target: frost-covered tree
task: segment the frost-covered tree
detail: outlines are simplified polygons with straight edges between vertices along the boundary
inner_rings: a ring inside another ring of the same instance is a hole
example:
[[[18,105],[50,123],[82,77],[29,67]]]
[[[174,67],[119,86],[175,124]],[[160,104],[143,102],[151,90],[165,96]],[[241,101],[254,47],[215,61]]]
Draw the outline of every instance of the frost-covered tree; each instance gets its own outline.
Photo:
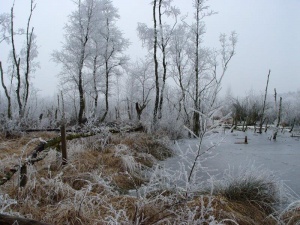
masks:
[[[34,32],[34,27],[31,26],[31,21],[33,13],[36,7],[35,0],[30,0],[30,10],[25,29],[20,29],[16,30],[14,23],[14,2],[9,16],[8,18],[8,14],[1,14],[0,19],[1,30],[1,34],[0,43],[5,40],[8,44],[11,44],[11,52],[9,56],[9,64],[8,75],[11,84],[16,91],[16,98],[18,106],[19,118],[24,118],[30,94],[31,86],[30,82],[32,75],[35,71],[39,64],[35,60],[38,55],[36,40],[36,36]],[[11,101],[12,95],[4,81],[4,72],[1,64],[1,82],[5,92],[6,97],[8,101],[8,118],[12,118],[11,105]],[[20,50],[17,49],[18,43],[23,40],[24,44]]]
[[[63,44],[61,51],[56,51],[53,53],[53,57],[56,62],[62,64],[62,69],[61,76],[63,83],[75,83],[79,94],[79,108],[78,123],[80,124],[84,122],[85,101],[84,80],[84,66],[89,53],[88,45],[90,40],[92,31],[96,21],[93,20],[96,13],[96,7],[95,0],[83,1],[79,0],[75,2],[77,5],[77,10],[71,13],[69,19],[69,23],[65,27],[65,41]]]
[[[127,84],[131,86],[127,92],[127,94],[131,102],[135,104],[136,114],[137,114],[137,118],[139,121],[144,110],[147,106],[150,101],[150,99],[151,93],[154,88],[153,67],[152,60],[148,58],[145,59],[141,59],[132,64],[128,71],[129,76],[128,79]]]
[[[168,47],[170,39],[175,28],[177,23],[177,17],[180,12],[176,7],[172,6],[172,0],[153,0],[152,5],[153,27],[150,27],[143,23],[139,23],[137,28],[139,37],[147,48],[149,52],[153,53],[154,70],[155,82],[155,99],[153,115],[153,124],[156,125],[157,123],[157,119],[162,119],[162,114],[164,98],[164,91],[166,83],[167,75],[167,63]],[[163,21],[170,17],[174,17],[174,23],[171,25]],[[158,50],[160,50],[160,55]],[[160,72],[160,68],[162,69]]]
[[[205,47],[203,42],[205,31],[205,26],[204,19],[214,14],[206,4],[207,0],[193,0],[193,7],[195,12],[190,25],[184,17],[180,23],[177,23],[177,17],[180,11],[175,7],[171,6],[172,1],[152,0],[153,12],[153,27],[140,23],[138,26],[138,34],[144,45],[153,56],[155,85],[155,97],[153,117],[153,124],[156,124],[157,120],[161,119],[164,99],[164,91],[166,83],[167,73],[171,73],[179,89],[178,91],[174,90],[178,95],[178,103],[173,104],[175,94],[167,101],[174,105],[170,108],[178,109],[178,114],[177,119],[183,119],[184,123],[190,128],[197,137],[204,128],[206,122],[200,118],[210,117],[216,108],[216,103],[217,95],[220,90],[222,80],[227,70],[230,61],[235,53],[235,48],[237,40],[236,35],[234,32],[228,37],[224,34],[220,35],[221,50],[216,50]],[[164,22],[165,16],[173,15],[176,21],[171,25]]]
[[[62,83],[69,84],[75,84],[78,90],[79,100],[78,124],[82,124],[85,120],[85,109],[86,103],[85,96],[89,88],[93,93],[95,112],[96,112],[98,103],[99,85],[103,79],[104,83],[105,107],[105,111],[101,118],[102,122],[105,118],[109,109],[108,102],[109,86],[110,76],[119,74],[118,67],[124,64],[127,59],[123,54],[128,45],[128,41],[124,39],[121,32],[116,26],[116,22],[119,17],[116,9],[109,0],[87,0],[83,1],[79,0],[76,3],[78,7],[70,16],[69,22],[65,28],[65,41],[61,51],[54,51],[53,56],[54,60],[62,65],[62,71],[61,73]]]
[[[170,40],[170,63],[171,73],[176,84],[179,88],[180,94],[178,98],[178,118],[182,117],[185,122],[185,125],[190,126],[190,118],[189,107],[191,107],[187,90],[188,90],[191,80],[189,75],[190,73],[191,63],[189,59],[189,49],[187,44],[191,38],[189,32],[189,27],[184,23],[179,25],[175,28]]]
[[[198,137],[200,129],[200,113],[201,109],[200,107],[202,98],[202,94],[206,87],[206,83],[201,89],[200,84],[200,80],[206,79],[204,72],[208,70],[211,65],[208,64],[208,55],[209,53],[207,49],[201,47],[203,40],[203,36],[205,33],[205,24],[203,20],[204,18],[213,14],[213,11],[208,11],[209,7],[205,5],[206,1],[204,0],[194,0],[193,5],[195,10],[194,17],[194,22],[191,26],[191,53],[190,57],[193,63],[194,73],[193,85],[194,84],[193,92],[191,95],[193,102],[194,111],[193,114],[193,131]]]
[[[192,131],[198,136],[204,128],[204,124],[201,120],[202,115],[209,116],[214,110],[214,105],[217,95],[220,90],[222,80],[227,70],[230,61],[235,53],[235,47],[237,42],[237,38],[234,32],[227,39],[225,34],[220,35],[221,50],[214,50],[203,46],[203,39],[205,32],[205,27],[204,18],[214,14],[206,4],[207,0],[194,0],[193,6],[195,10],[194,17],[194,22],[190,27],[191,37],[189,45],[190,53],[189,57],[191,61],[194,76],[191,77],[192,88],[189,90],[189,94],[192,100],[194,109],[192,121]]]
[[[101,38],[99,41],[103,43],[103,48],[100,52],[101,59],[104,66],[103,70],[105,83],[104,93],[105,97],[105,110],[103,115],[101,116],[100,121],[104,121],[106,117],[109,110],[109,101],[108,101],[110,86],[110,80],[113,75],[117,76],[121,75],[121,68],[128,62],[128,57],[124,53],[129,45],[129,41],[123,37],[122,33],[116,25],[116,21],[120,18],[115,7],[113,7],[112,2],[108,0],[103,0],[102,2],[103,6],[102,10],[103,20],[103,26],[99,33]]]

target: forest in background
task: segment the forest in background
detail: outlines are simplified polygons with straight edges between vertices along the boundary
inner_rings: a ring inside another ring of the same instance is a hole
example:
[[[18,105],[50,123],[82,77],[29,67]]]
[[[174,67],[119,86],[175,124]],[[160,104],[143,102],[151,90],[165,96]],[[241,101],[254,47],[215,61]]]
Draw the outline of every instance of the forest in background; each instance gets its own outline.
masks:
[[[125,54],[130,43],[115,24],[119,19],[118,10],[111,1],[99,1],[91,0],[74,2],[78,8],[70,14],[69,21],[65,26],[65,33],[62,48],[54,51],[48,60],[54,60],[61,69],[59,76],[60,80],[57,93],[49,93],[49,97],[39,97],[38,88],[33,86],[32,81],[39,66],[38,57],[37,37],[31,22],[36,5],[36,1],[30,1],[31,5],[26,28],[15,28],[14,22],[14,4],[10,13],[1,13],[1,44],[11,45],[11,51],[7,59],[8,67],[1,69],[1,119],[4,129],[15,129],[19,126],[34,128],[53,128],[58,126],[63,117],[71,125],[80,125],[87,122],[94,123],[129,120],[142,121],[149,130],[162,128],[171,131],[185,126],[198,136],[204,128],[208,118],[212,119],[229,117],[252,124],[262,119],[271,124],[276,122],[278,111],[279,99],[273,98],[269,91],[266,105],[264,106],[264,94],[251,92],[244,98],[233,97],[229,90],[226,96],[219,96],[222,80],[235,53],[238,35],[234,32],[228,35],[220,34],[220,45],[213,48],[206,47],[203,39],[205,35],[205,18],[216,14],[209,7],[207,1],[193,1],[193,23],[188,23],[172,1],[152,1],[153,22],[151,26],[143,23],[137,24],[137,33],[147,54],[134,61]],[[285,94],[282,104],[282,122],[284,126],[299,124],[299,105],[297,101],[299,93]]]

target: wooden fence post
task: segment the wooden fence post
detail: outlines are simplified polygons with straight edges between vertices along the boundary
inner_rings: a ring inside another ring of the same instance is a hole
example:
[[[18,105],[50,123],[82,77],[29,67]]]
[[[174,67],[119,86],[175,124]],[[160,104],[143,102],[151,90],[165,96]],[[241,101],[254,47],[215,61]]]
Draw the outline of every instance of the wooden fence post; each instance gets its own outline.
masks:
[[[27,182],[27,165],[25,164],[21,166],[20,171],[20,181],[19,186],[21,187],[25,187]]]
[[[64,123],[61,127],[61,144],[62,160],[62,165],[66,165],[67,163],[67,148],[66,133],[66,129]]]

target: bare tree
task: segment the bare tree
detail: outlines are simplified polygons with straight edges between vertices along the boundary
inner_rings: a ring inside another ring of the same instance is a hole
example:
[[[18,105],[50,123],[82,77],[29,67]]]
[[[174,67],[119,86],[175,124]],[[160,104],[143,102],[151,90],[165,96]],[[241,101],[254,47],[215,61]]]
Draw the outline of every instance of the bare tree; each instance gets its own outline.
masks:
[[[4,74],[2,66],[2,62],[0,60],[0,66],[1,82],[2,86],[5,92],[5,96],[6,96],[8,102],[7,115],[8,119],[12,119],[11,104],[11,98],[7,88],[4,82]]]
[[[156,92],[155,98],[155,102],[153,116],[153,124],[156,125],[157,123],[157,114],[159,103],[159,90],[160,88],[159,83],[158,64],[157,54],[158,40],[157,34],[158,34],[157,30],[157,26],[156,11],[157,0],[154,0],[153,3],[153,29],[154,33],[153,52],[154,65],[155,71],[155,94]]]
[[[260,119],[259,130],[260,135],[262,132],[262,127],[265,120],[264,116],[266,104],[267,93],[269,81],[269,77],[270,77],[271,70],[270,69],[268,75],[267,79],[267,83],[266,86],[264,99],[262,111]],[[276,99],[276,94],[275,97]]]
[[[176,27],[170,40],[170,55],[171,73],[175,82],[180,90],[180,95],[178,105],[179,103],[178,110],[178,115],[177,120],[179,117],[183,117],[186,126],[190,127],[190,114],[188,109],[190,106],[188,105],[189,99],[187,95],[187,91],[191,81],[189,74],[191,63],[188,56],[190,54],[188,53],[189,49],[187,43],[190,41],[189,28],[186,24],[181,24]]]
[[[129,70],[129,81],[133,84],[132,88],[129,92],[130,96],[133,92],[134,94],[134,98],[132,95],[131,101],[136,103],[135,104],[135,110],[136,108],[137,116],[138,120],[140,120],[143,111],[151,100],[149,98],[151,93],[155,86],[153,77],[152,72],[153,74],[153,65],[151,61],[152,60],[146,59],[144,60],[140,59],[133,64]]]
[[[104,7],[103,14],[105,22],[101,34],[103,41],[103,51],[101,54],[104,66],[105,82],[105,88],[104,92],[105,98],[105,110],[103,115],[101,116],[100,121],[104,121],[106,117],[109,110],[109,103],[108,99],[109,95],[110,79],[112,75],[116,75],[116,76],[120,75],[120,67],[124,66],[128,62],[128,58],[125,54],[124,56],[124,52],[129,45],[129,41],[123,37],[122,33],[116,26],[116,20],[120,17],[117,13],[117,9],[113,6],[111,2],[107,0],[104,0]]]
[[[53,58],[55,62],[62,64],[63,68],[61,74],[62,82],[65,83],[71,82],[76,84],[79,96],[79,102],[78,123],[81,124],[84,122],[85,104],[84,76],[84,71],[83,71],[86,60],[89,54],[88,50],[88,46],[92,31],[96,21],[93,20],[94,16],[96,12],[95,0],[83,1],[79,0],[75,2],[77,5],[77,10],[71,13],[69,19],[69,23],[65,27],[66,34],[65,35],[65,43],[64,43],[61,51],[55,51],[53,54]]]
[[[278,131],[279,130],[279,126],[281,122],[282,106],[282,97],[280,97],[279,103],[279,107],[277,117],[277,121],[276,126],[273,133],[273,140],[276,140]]]
[[[5,41],[11,44],[12,48],[9,62],[11,62],[11,85],[16,77],[16,93],[19,112],[19,116],[20,118],[24,117],[27,106],[28,101],[30,94],[30,81],[31,75],[35,70],[38,65],[34,60],[38,54],[36,42],[36,36],[34,33],[34,27],[31,27],[31,19],[34,11],[36,7],[35,0],[30,0],[30,12],[27,21],[26,29],[20,29],[16,30],[14,26],[14,9],[15,3],[11,8],[10,15],[6,14],[1,14],[0,17],[1,32],[2,38],[1,36],[0,42]],[[12,97],[7,88],[4,82],[3,67],[2,69],[2,87],[4,88],[6,97],[9,103],[8,106],[10,113],[8,113],[8,117],[12,117],[11,113],[10,102]],[[19,52],[16,47],[20,40],[16,40],[16,36],[25,37],[25,45]]]
[[[10,14],[6,14],[2,13],[4,14],[0,14],[0,29],[1,27],[0,34],[0,43],[5,40],[7,40],[7,33],[9,21],[10,16],[8,15]],[[11,98],[7,88],[4,81],[4,74],[1,60],[0,62],[0,67],[1,83],[5,93],[5,95],[7,99],[8,104],[7,115],[8,119],[10,119],[12,118],[11,107]]]
[[[200,83],[200,77],[202,72],[207,69],[207,54],[204,49],[200,47],[202,41],[202,37],[205,32],[205,25],[203,21],[204,18],[213,14],[213,11],[208,11],[209,7],[205,5],[206,0],[194,0],[193,6],[195,10],[194,17],[195,23],[191,27],[193,47],[192,46],[193,52],[192,59],[194,66],[194,76],[195,74],[194,81],[195,85],[193,93],[193,105],[194,109],[193,116],[193,131],[196,136],[199,136],[200,126],[200,115],[201,95],[209,84],[206,85],[201,89],[199,85]]]
[[[155,78],[155,99],[153,115],[153,123],[156,127],[157,123],[157,119],[161,119],[162,115],[163,102],[164,98],[164,92],[167,75],[167,49],[169,42],[171,36],[177,22],[177,15],[179,14],[179,10],[175,7],[171,6],[172,0],[165,1],[163,0],[154,0],[152,2],[153,6],[152,10],[153,24],[153,28],[149,28],[146,24],[140,23],[138,26],[138,34],[144,45],[146,44],[149,51],[153,51],[154,72]],[[170,16],[174,16],[175,20],[174,24],[171,26],[163,22],[163,15]],[[160,49],[162,56],[162,76],[160,76],[159,65],[159,55],[158,50]]]
[[[101,76],[100,71],[101,66],[103,66],[103,62],[101,60],[100,55],[101,47],[97,37],[92,37],[91,50],[91,56],[88,62],[89,63],[90,61],[90,66],[92,69],[92,86],[93,94],[91,94],[92,97],[94,101],[94,107],[93,114],[94,118],[97,114],[98,104],[99,93],[100,91],[99,84]]]
[[[77,0],[76,2],[78,9],[71,14],[69,22],[66,26],[65,42],[61,51],[55,51],[52,56],[56,62],[62,64],[63,68],[61,75],[62,83],[72,83],[76,85],[79,97],[79,102],[78,123],[81,124],[85,121],[86,101],[85,97],[88,92],[93,93],[94,105],[94,115],[96,114],[100,89],[100,81],[104,80],[103,84],[104,88],[103,92],[105,96],[105,110],[100,120],[103,121],[108,113],[109,107],[108,98],[110,85],[110,79],[112,75],[120,74],[119,67],[126,63],[127,57],[122,54],[128,45],[128,41],[122,37],[122,34],[116,26],[116,21],[119,17],[116,9],[109,0],[84,0],[86,1]]]
[[[159,0],[159,32],[160,40],[159,45],[158,45],[161,51],[162,55],[162,66],[163,70],[162,77],[162,83],[159,102],[158,111],[158,119],[162,119],[162,114],[164,98],[164,92],[166,83],[167,75],[167,62],[168,48],[170,40],[177,23],[177,16],[179,15],[180,11],[175,7],[171,6],[171,1],[167,1]],[[163,23],[163,15],[167,15],[168,17],[171,15],[174,17],[175,21],[173,25],[171,27],[165,23]]]

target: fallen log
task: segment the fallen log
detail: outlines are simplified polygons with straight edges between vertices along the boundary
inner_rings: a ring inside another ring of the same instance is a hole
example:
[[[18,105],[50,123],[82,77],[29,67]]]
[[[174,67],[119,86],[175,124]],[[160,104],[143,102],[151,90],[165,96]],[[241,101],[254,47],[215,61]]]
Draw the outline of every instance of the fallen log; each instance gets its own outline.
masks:
[[[29,219],[17,217],[16,216],[12,216],[1,214],[0,215],[0,224],[3,225],[10,225],[14,224],[23,225],[51,225],[49,224]]]
[[[140,124],[136,126],[132,126],[116,127],[111,127],[107,130],[111,133],[120,133],[124,132],[125,133],[136,132],[145,130],[144,129],[144,127]]]
[[[48,129],[26,129],[21,131],[24,132],[31,133],[34,132],[60,132],[60,129],[58,128],[50,128]]]
[[[121,126],[119,124],[111,123],[107,126],[102,128],[108,128],[108,131],[112,133],[129,132],[143,131],[144,127],[143,128],[142,124],[127,125]],[[37,132],[60,132],[60,129],[58,128],[48,128],[46,129],[29,129],[22,130],[20,131],[28,133]],[[87,131],[80,129],[66,129],[66,132],[71,133],[80,133],[87,132]],[[97,131],[96,133],[98,133]]]

